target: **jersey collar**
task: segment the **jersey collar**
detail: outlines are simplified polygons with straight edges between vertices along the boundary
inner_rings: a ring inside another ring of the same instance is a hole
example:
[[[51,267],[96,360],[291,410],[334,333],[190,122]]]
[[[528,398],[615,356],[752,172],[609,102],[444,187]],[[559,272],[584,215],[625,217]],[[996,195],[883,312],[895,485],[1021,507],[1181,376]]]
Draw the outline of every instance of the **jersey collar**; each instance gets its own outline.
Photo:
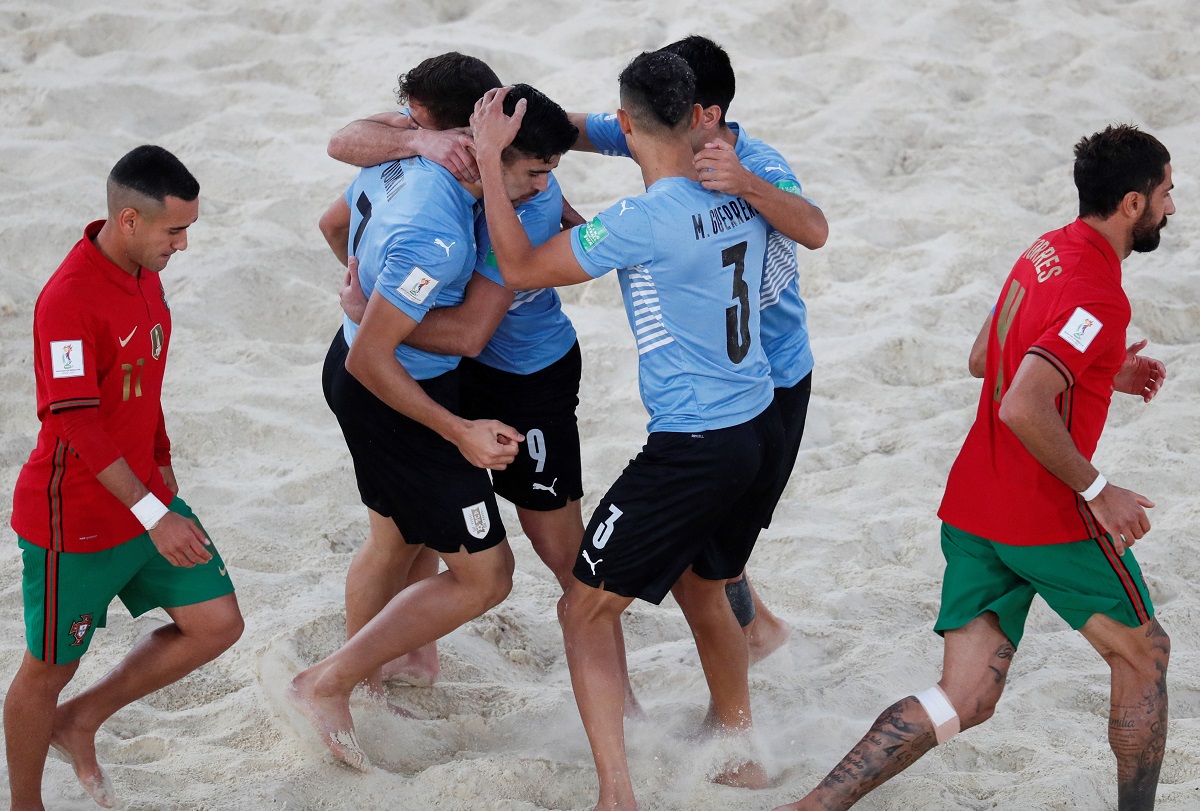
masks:
[[[1121,261],[1110,242],[1102,235],[1080,218],[1078,218],[1066,228],[1072,236],[1086,242],[1099,251],[1104,257],[1119,283],[1121,279]]]
[[[106,257],[96,245],[94,240],[105,223],[105,220],[99,220],[86,225],[84,233],[84,238],[81,243],[84,255],[92,265],[109,281],[125,292],[134,295],[139,294],[139,278],[142,272],[148,272],[143,268],[139,268],[138,276],[132,275],[117,266]]]

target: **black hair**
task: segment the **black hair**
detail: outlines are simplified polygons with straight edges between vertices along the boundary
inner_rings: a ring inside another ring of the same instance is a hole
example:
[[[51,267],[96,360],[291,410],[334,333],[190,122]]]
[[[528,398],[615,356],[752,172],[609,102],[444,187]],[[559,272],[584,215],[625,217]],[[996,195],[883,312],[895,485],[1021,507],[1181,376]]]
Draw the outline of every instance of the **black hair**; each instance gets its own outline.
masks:
[[[673,129],[688,118],[695,94],[695,75],[684,59],[676,54],[661,51],[645,52],[634,58],[620,74],[619,79],[622,106],[631,117],[643,126]]]
[[[430,123],[438,129],[447,129],[467,126],[475,104],[488,90],[503,86],[495,73],[483,60],[456,52],[449,52],[423,60],[420,64],[398,77],[398,85],[395,92],[398,102],[402,105],[414,100],[427,109],[433,119]]]
[[[1132,125],[1120,124],[1083,138],[1075,146],[1074,180],[1079,193],[1079,216],[1107,218],[1112,215],[1129,192],[1138,192],[1148,196],[1165,178],[1166,165],[1170,162],[1170,155],[1165,146],[1154,137]]]
[[[676,54],[685,60],[695,75],[695,91],[694,102],[705,108],[717,105],[721,111],[720,123],[724,126],[726,114],[735,94],[735,76],[728,53],[719,45],[710,39],[699,35],[691,35],[665,46],[661,50]]]
[[[518,100],[525,99],[527,104],[520,128],[509,148],[529,156],[548,162],[554,157],[566,153],[575,142],[579,133],[563,109],[544,94],[527,84],[517,84],[512,87],[504,100],[503,109],[506,114],[512,115]]]
[[[130,151],[115,164],[108,177],[109,184],[132,190],[161,204],[169,195],[189,202],[196,199],[199,193],[199,183],[178,158],[164,148],[154,145],[141,145]]]

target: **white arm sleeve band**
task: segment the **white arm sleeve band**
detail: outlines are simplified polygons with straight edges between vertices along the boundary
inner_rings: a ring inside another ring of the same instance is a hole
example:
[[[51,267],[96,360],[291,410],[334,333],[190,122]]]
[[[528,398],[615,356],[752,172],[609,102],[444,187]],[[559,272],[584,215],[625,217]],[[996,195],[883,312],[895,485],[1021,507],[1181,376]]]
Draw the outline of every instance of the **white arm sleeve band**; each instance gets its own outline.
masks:
[[[960,732],[960,721],[954,708],[941,688],[936,684],[915,696],[927,713],[935,728],[935,733],[938,745],[943,743]]]

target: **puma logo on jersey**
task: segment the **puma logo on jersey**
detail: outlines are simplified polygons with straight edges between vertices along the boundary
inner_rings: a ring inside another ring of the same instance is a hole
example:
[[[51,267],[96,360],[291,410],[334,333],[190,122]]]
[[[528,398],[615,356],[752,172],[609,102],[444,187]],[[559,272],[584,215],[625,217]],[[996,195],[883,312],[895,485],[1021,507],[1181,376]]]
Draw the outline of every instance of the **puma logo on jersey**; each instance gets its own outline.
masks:
[[[624,199],[620,201],[621,203],[621,208],[618,213],[618,216],[620,216],[628,210],[634,210],[634,207],[629,205],[627,200]]]
[[[447,244],[440,238],[434,239],[434,244],[444,249],[446,252],[447,257],[449,257],[451,248],[456,244],[456,241],[453,241]]]
[[[548,491],[555,496],[558,494],[554,491],[554,487],[557,481],[557,476],[551,483],[550,485],[543,485],[535,482],[531,484],[534,490]]]
[[[777,170],[781,172],[785,172],[787,171],[785,167],[781,165],[773,165],[764,167],[764,171]]]
[[[587,550],[583,550],[582,556],[589,565],[593,576],[596,576],[596,566],[604,560],[602,559],[592,560],[588,554]]]
[[[121,347],[124,348],[129,342],[137,331],[137,326],[135,326],[128,336],[123,339],[118,339]]]

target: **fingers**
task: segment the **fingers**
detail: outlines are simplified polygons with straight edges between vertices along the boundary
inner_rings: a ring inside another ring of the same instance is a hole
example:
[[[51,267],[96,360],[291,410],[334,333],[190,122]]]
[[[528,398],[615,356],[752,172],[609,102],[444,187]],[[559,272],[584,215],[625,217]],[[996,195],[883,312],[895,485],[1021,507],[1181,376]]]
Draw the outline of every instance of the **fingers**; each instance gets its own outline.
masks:
[[[1148,339],[1142,339],[1142,340],[1128,346],[1127,351],[1128,354],[1136,355],[1148,345]]]

